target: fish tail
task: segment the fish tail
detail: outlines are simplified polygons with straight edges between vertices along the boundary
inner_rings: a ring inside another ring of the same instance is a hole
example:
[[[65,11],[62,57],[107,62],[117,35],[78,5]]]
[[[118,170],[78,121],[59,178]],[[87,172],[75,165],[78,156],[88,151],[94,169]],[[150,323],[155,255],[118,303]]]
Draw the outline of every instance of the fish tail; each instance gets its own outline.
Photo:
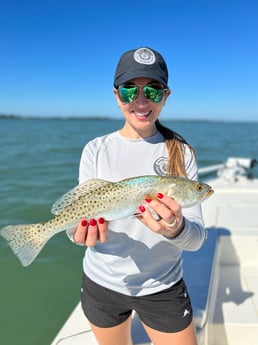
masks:
[[[42,249],[45,244],[49,239],[46,235],[44,231],[44,223],[39,223],[37,224],[11,225],[7,226],[0,230],[0,234],[8,241],[10,246],[12,250],[17,256],[21,262],[23,266],[29,266]]]

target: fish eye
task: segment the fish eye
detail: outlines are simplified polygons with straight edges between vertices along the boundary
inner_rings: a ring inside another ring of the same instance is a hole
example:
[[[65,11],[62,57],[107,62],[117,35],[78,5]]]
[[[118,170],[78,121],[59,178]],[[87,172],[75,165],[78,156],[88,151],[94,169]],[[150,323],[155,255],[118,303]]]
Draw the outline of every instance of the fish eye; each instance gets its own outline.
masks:
[[[203,189],[201,184],[199,183],[196,184],[196,189],[197,191],[201,191]]]

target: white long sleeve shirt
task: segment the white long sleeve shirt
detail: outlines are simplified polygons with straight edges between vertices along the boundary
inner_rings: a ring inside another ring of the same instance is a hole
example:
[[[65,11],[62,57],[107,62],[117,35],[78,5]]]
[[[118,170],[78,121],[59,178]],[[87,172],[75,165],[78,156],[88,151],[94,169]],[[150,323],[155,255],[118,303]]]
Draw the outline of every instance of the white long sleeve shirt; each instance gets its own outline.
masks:
[[[126,295],[136,296],[152,294],[168,288],[177,282],[183,275],[181,261],[182,250],[194,251],[199,249],[206,237],[206,231],[203,224],[200,204],[183,210],[183,214],[185,218],[185,226],[181,234],[174,239],[167,239],[163,236],[155,233],[133,217],[109,222],[108,242],[98,243],[93,247],[86,249],[83,265],[85,274],[92,280],[105,287]],[[123,137],[117,131],[105,136],[99,137],[91,141],[85,146],[81,158],[79,173],[79,184],[91,178],[98,178],[115,182],[125,178],[144,175],[165,175],[167,160],[167,148],[160,132],[149,138],[141,139],[130,139]],[[194,155],[186,144],[184,158],[187,177],[193,180],[197,180],[197,167]]]

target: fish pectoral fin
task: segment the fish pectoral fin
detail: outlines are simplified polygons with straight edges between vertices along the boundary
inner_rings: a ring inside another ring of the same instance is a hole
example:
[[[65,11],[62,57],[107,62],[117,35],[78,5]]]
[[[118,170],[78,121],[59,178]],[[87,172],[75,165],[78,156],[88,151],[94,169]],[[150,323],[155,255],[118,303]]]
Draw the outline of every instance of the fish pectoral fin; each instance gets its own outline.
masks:
[[[155,220],[159,220],[161,219],[159,215],[148,205],[150,204],[144,203],[143,204],[149,211],[152,216]],[[142,213],[140,211],[139,213],[138,207],[133,214],[133,217],[140,218],[142,217]],[[152,199],[154,199],[153,197]]]
[[[79,199],[82,196],[86,194],[94,191],[108,184],[112,183],[112,182],[99,179],[92,178],[81,184],[77,185],[77,186],[66,193],[57,200],[52,207],[51,212],[55,215],[59,215],[67,206],[71,205],[74,201]]]

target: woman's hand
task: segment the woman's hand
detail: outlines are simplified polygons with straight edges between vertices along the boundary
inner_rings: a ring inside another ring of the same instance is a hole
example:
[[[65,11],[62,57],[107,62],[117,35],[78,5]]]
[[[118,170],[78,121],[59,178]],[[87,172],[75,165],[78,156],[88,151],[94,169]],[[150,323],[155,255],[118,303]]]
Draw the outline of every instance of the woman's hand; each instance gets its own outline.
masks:
[[[108,239],[108,222],[103,218],[99,218],[98,220],[94,219],[92,219],[88,221],[84,219],[82,220],[81,221],[76,230],[73,236],[73,239],[76,244],[80,245],[84,245],[88,247],[92,247],[96,245],[97,242],[106,242]]]
[[[162,235],[168,238],[172,238],[177,236],[184,228],[184,218],[182,214],[182,209],[180,205],[173,199],[161,193],[157,193],[158,200],[146,199],[146,201],[151,208],[159,217],[159,219],[155,218],[149,209],[143,206],[139,206],[140,215],[139,220],[149,228],[153,231]]]

